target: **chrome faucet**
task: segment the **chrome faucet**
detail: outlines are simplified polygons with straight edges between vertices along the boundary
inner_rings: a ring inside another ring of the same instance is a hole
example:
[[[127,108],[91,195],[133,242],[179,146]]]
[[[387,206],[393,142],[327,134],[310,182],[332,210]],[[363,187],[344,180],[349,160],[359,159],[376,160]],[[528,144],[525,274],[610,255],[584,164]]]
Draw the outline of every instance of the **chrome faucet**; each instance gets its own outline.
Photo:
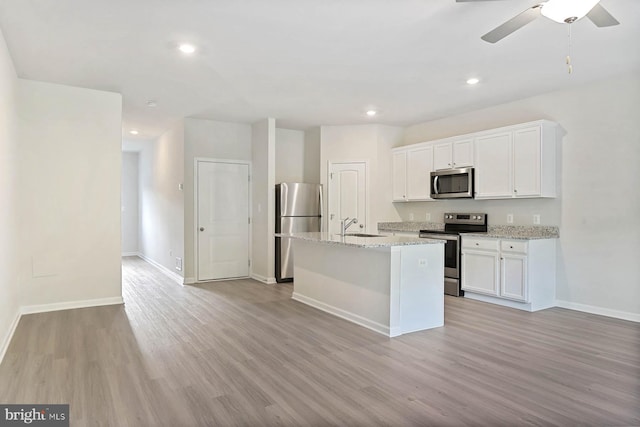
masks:
[[[341,236],[345,236],[347,229],[352,225],[357,223],[357,218],[350,219],[349,217],[345,218],[346,219],[341,220]]]

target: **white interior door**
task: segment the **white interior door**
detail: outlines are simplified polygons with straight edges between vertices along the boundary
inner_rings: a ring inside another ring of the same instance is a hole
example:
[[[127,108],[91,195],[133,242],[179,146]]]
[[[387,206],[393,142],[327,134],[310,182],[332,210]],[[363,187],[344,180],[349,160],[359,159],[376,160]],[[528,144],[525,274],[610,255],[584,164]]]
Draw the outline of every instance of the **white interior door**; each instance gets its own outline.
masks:
[[[329,167],[328,206],[328,229],[330,233],[335,234],[340,233],[340,223],[341,219],[350,218],[357,218],[359,224],[351,226],[348,232],[362,232],[366,231],[368,226],[367,203],[366,162],[351,162],[349,163],[330,163]]]
[[[249,164],[197,161],[197,222],[197,277],[198,281],[243,277],[249,276]]]

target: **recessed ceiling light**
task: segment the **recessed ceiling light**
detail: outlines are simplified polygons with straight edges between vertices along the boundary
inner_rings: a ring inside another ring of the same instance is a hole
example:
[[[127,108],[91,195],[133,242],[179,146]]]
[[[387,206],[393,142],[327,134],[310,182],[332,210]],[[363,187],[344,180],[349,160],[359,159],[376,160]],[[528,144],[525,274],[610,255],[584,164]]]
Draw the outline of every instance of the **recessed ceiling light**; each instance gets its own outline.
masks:
[[[367,116],[372,117],[376,115],[378,113],[374,110],[368,110],[366,113]]]
[[[146,104],[147,106],[152,108],[157,107],[157,102],[153,100],[148,100]]]
[[[186,54],[190,54],[194,53],[196,49],[195,46],[194,46],[190,44],[180,44],[178,48],[180,51]]]
[[[130,130],[130,132],[129,133],[133,135],[138,135],[139,133],[139,131],[135,130]]]
[[[467,80],[466,83],[470,85],[474,85],[478,83],[479,81],[479,79],[477,78],[471,78]]]

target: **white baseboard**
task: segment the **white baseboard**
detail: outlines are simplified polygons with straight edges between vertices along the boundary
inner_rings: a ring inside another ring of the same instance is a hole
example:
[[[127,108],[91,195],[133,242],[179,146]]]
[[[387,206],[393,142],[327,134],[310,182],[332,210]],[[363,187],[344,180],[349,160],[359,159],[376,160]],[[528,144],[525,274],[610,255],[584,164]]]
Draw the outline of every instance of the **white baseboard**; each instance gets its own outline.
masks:
[[[186,285],[192,285],[197,283],[197,282],[196,278],[190,277],[186,278],[184,278],[183,284]]]
[[[1,343],[0,348],[0,362],[1,364],[10,344],[18,324],[21,317],[20,309],[18,309],[15,314],[14,319],[7,333],[4,337]]]
[[[268,278],[268,277],[260,275],[255,273],[251,273],[250,277],[255,280],[259,281],[266,284],[274,284],[277,282],[276,281],[275,277]]]
[[[123,297],[119,296],[117,297],[112,297],[87,300],[73,301],[57,303],[38,305],[22,306],[20,309],[20,314],[22,315],[40,313],[72,309],[93,307],[109,305],[124,304]]]
[[[640,322],[640,314],[610,309],[594,306],[560,300],[556,300],[556,306],[559,307],[583,312],[626,320],[636,322]]]
[[[121,256],[123,257],[136,256],[140,257],[140,253],[138,252],[122,252]]]
[[[388,337],[400,335],[401,332],[396,328],[392,331],[386,326],[344,310],[319,301],[295,292],[292,295],[292,299],[320,310],[336,316],[379,333]]]
[[[138,254],[139,257],[148,263],[152,265],[169,277],[178,284],[182,286],[184,285],[184,278],[178,274],[172,271],[164,266],[149,258],[142,254]]]

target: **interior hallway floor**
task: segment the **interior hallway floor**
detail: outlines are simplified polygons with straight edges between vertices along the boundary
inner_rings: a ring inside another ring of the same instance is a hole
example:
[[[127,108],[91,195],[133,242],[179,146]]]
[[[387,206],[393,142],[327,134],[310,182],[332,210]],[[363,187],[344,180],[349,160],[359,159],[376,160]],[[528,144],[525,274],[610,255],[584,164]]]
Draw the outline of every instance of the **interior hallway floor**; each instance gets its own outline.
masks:
[[[123,258],[123,293],[125,305],[99,307],[26,315],[21,319],[0,370],[0,403],[70,403],[71,426],[95,425],[126,426],[268,426],[481,425],[504,426],[531,425],[640,425],[640,324],[557,308],[529,313],[456,297],[445,297],[445,326],[391,339],[291,300],[292,285],[265,285],[252,280],[225,281],[182,287],[139,258]]]

